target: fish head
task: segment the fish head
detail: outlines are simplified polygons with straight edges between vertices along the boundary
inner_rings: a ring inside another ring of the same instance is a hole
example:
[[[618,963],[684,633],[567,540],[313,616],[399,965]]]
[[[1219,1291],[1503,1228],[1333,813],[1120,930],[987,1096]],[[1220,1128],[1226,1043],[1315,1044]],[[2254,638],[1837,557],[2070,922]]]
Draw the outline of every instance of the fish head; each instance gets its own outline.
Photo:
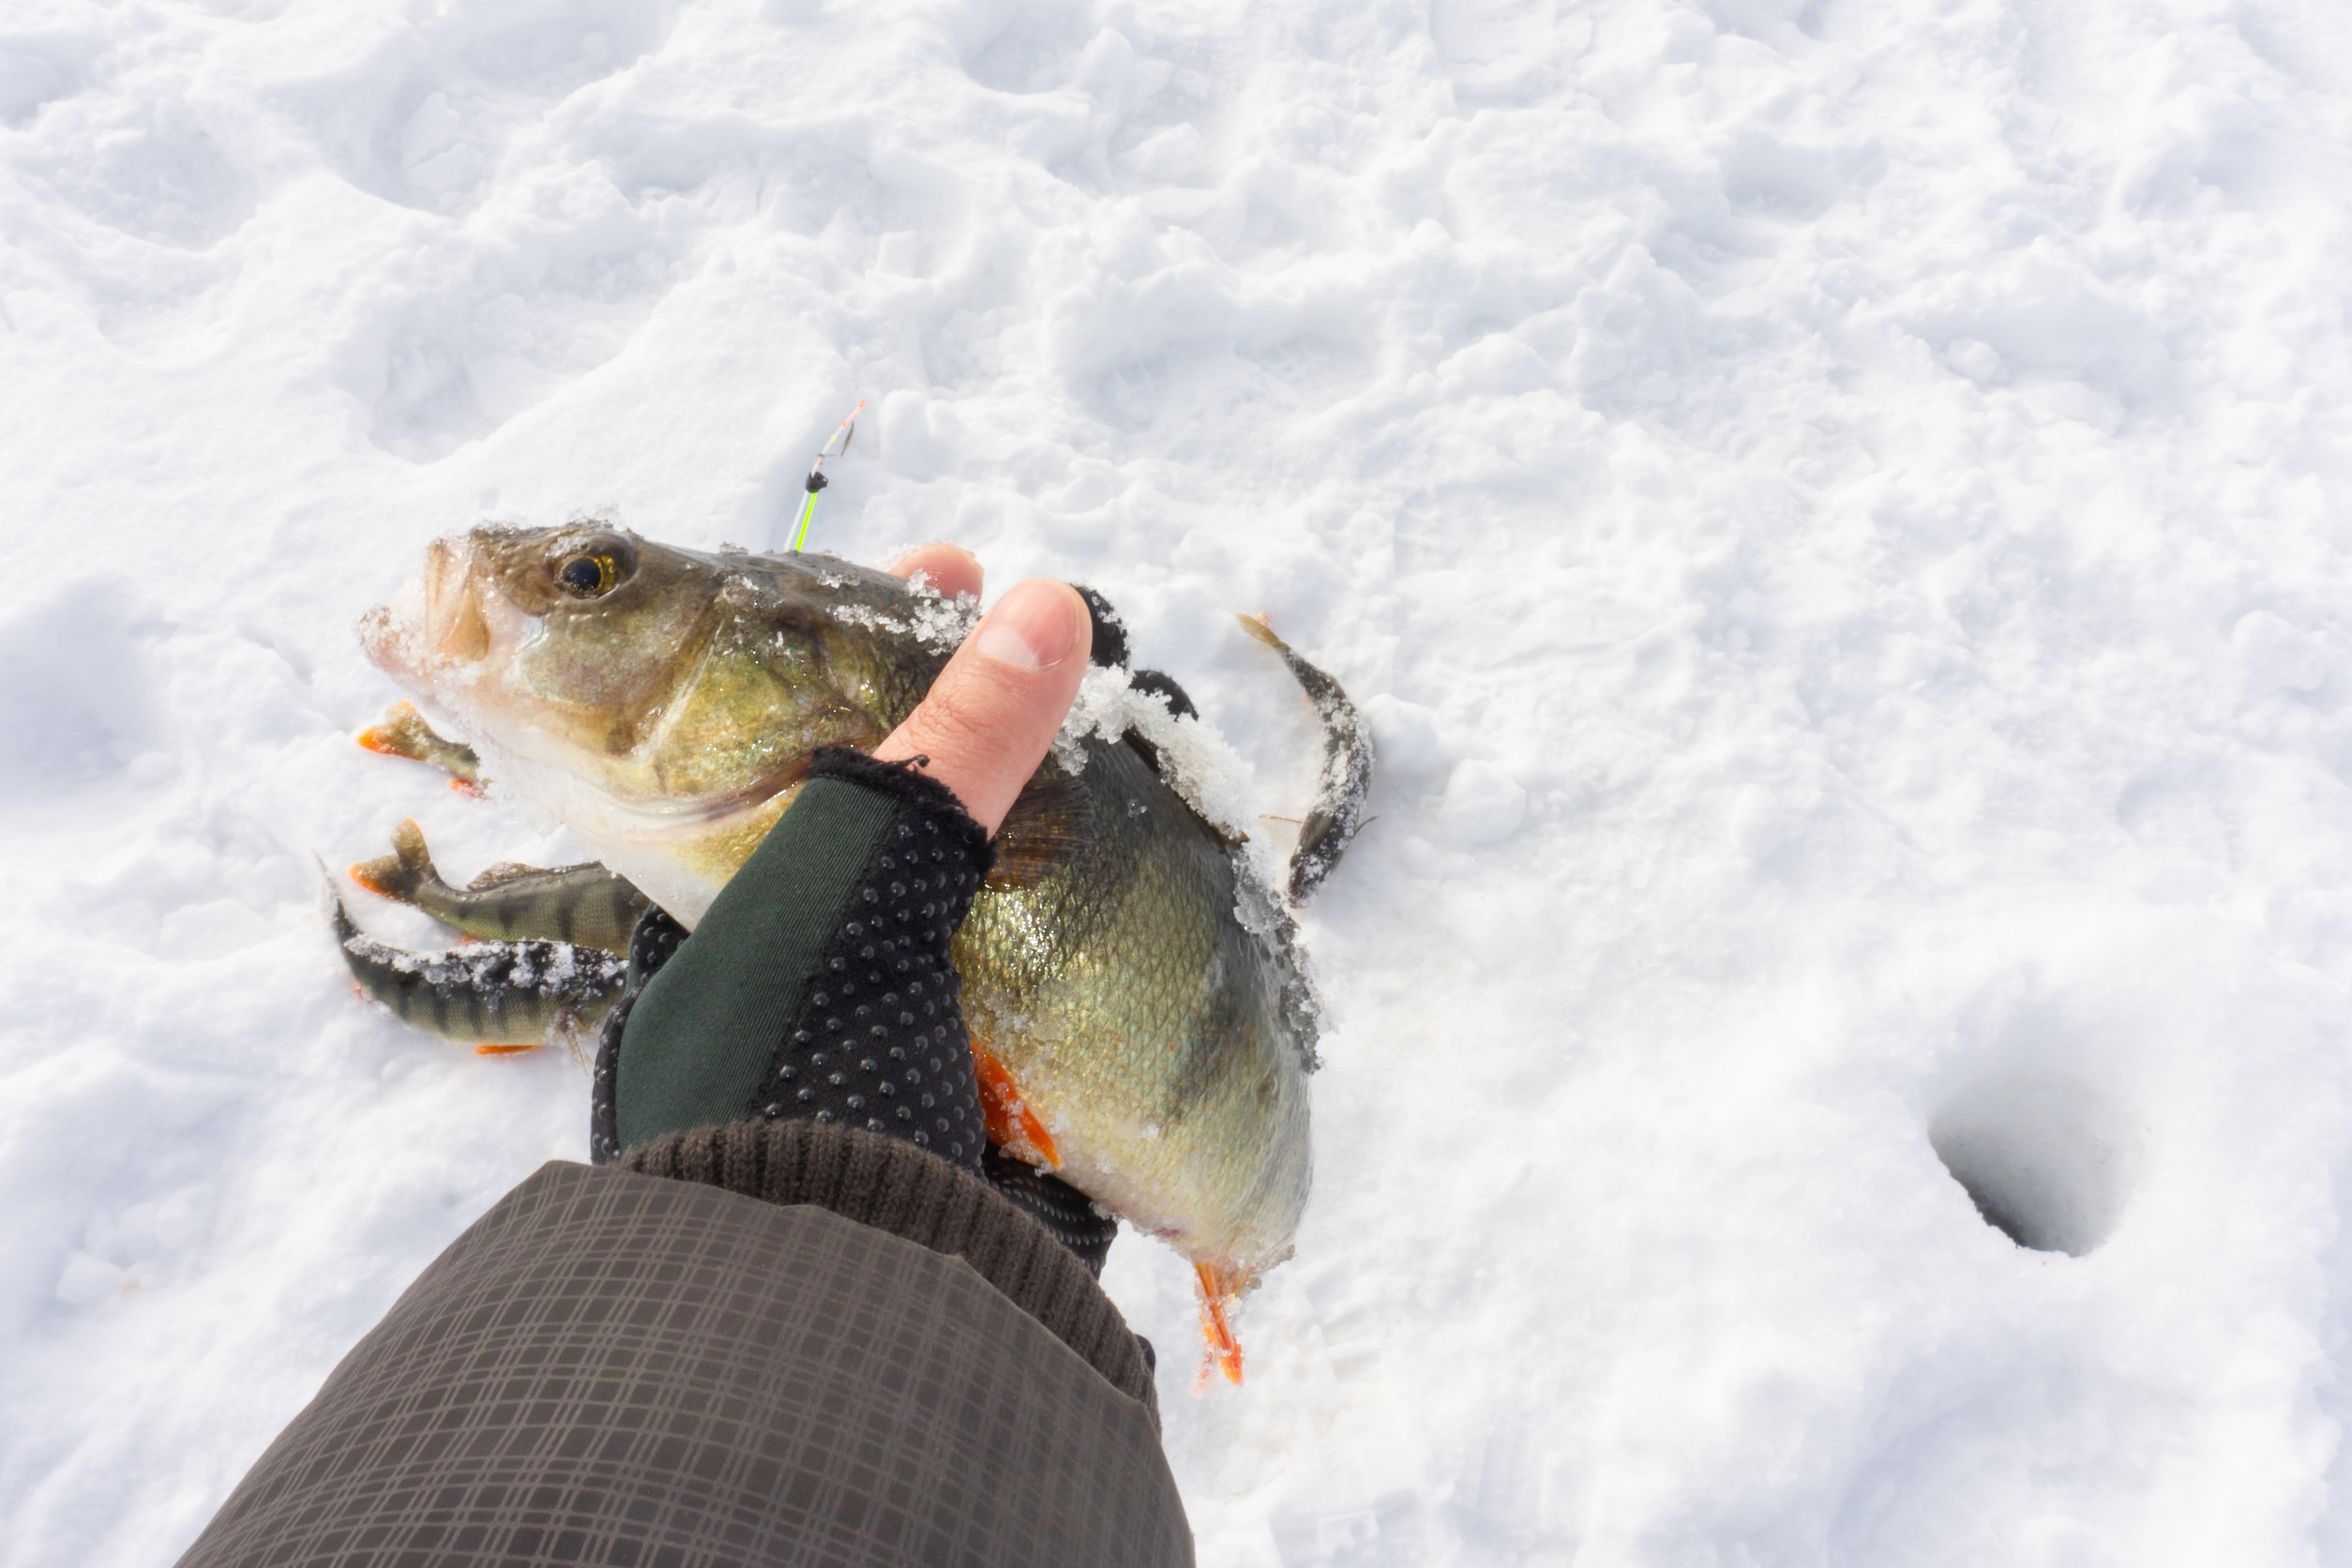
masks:
[[[872,746],[913,707],[961,634],[961,622],[895,578],[827,556],[698,552],[655,543],[593,520],[550,529],[489,525],[431,544],[417,577],[400,597],[363,618],[360,638],[370,658],[481,748],[494,774],[594,839],[608,841],[737,816],[799,783],[820,746]]]

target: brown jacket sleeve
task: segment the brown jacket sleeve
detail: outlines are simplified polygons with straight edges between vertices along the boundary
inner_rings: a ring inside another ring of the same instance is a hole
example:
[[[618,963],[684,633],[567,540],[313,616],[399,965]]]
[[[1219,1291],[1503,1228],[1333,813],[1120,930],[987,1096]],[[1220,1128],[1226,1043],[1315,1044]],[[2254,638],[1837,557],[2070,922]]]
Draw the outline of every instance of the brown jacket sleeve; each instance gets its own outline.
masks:
[[[276,1565],[802,1564],[1190,1564],[1192,1541],[1162,1453],[1143,1351],[1080,1264],[986,1184],[904,1144],[837,1128],[787,1123],[708,1130],[632,1152],[629,1169],[550,1163],[505,1198],[431,1264],[256,1464],[184,1559],[182,1568]]]

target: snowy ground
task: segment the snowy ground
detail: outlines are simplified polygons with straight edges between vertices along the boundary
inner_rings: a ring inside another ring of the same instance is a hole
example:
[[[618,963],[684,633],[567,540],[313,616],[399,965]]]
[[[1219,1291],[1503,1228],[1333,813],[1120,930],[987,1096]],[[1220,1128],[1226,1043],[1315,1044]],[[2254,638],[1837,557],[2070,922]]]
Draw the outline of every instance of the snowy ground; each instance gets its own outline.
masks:
[[[944,535],[1013,577],[1052,571],[1101,586],[1259,771],[1262,810],[1295,810],[1313,774],[1303,707],[1228,611],[1258,608],[1365,701],[1385,750],[1373,825],[1306,921],[1335,1022],[1317,1088],[1319,1188],[1297,1255],[1244,1309],[1249,1385],[1191,1397],[1184,1274],[1149,1242],[1122,1242],[1109,1282],[1163,1352],[1169,1447],[1208,1564],[2294,1564],[2352,1558],[2352,1246],[2337,1221],[2352,1172],[2352,519],[2346,518],[2352,23],[2333,0],[1955,0],[1934,6],[1763,0],[456,0],[449,5],[7,1],[0,28],[0,860],[17,895],[0,915],[0,1557],[29,1566],[166,1562],[345,1349],[445,1240],[542,1159],[583,1153],[585,1078],[563,1056],[485,1061],[406,1033],[350,997],[315,902],[314,848],[339,865],[416,813],[453,868],[564,853],[563,841],[349,743],[391,694],[349,633],[438,532],[602,507],[674,541],[776,543],[809,453],[858,394],[877,403],[828,500],[821,542],[855,557]],[[1984,1223],[1947,1165],[2043,1244],[2027,1251]]]

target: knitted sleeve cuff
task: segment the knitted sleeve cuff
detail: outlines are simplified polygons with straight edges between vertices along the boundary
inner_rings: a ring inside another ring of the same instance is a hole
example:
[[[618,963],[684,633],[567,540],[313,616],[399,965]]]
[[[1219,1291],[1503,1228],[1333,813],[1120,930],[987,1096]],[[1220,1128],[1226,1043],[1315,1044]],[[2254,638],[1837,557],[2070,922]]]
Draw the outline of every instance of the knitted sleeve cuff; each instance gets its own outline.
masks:
[[[1000,1291],[1077,1353],[1120,1392],[1144,1404],[1158,1424],[1149,1344],[1135,1334],[1082,1262],[1052,1234],[982,1180],[898,1139],[851,1127],[801,1121],[748,1121],[667,1136],[627,1150],[617,1163],[636,1172],[710,1185],[777,1205],[812,1204],[948,1256],[960,1257]]]

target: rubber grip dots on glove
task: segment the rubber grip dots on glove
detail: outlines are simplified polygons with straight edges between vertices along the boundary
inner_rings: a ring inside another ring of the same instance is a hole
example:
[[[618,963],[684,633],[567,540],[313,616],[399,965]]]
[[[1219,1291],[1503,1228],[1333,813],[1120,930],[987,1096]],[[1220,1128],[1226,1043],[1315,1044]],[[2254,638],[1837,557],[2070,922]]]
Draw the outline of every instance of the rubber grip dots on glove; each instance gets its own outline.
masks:
[[[828,942],[753,1107],[755,1114],[847,1124],[905,1139],[978,1173],[986,1138],[949,944],[979,887],[988,853],[979,831],[944,789],[927,777],[856,755],[827,751],[820,773],[897,795],[902,803],[884,829],[836,934]]]

